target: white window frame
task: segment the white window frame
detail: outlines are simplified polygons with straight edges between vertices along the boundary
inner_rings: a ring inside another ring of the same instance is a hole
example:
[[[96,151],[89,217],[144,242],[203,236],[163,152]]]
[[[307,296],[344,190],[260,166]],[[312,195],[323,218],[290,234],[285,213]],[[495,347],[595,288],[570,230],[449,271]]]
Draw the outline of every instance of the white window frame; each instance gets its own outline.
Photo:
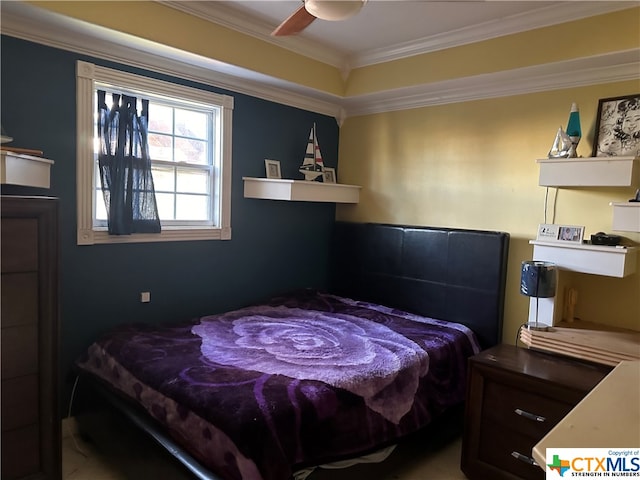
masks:
[[[77,212],[77,245],[87,245],[109,243],[128,243],[199,240],[227,240],[231,238],[231,203],[232,131],[233,97],[166,82],[103,67],[78,60],[76,69],[77,119],[77,156],[76,160]],[[95,100],[94,94],[96,81],[124,86],[171,97],[180,97],[198,102],[216,105],[222,108],[221,118],[222,125],[220,174],[217,189],[219,193],[217,214],[220,221],[218,226],[163,226],[161,233],[153,234],[110,235],[105,227],[94,227],[93,218],[95,195],[94,174]]]

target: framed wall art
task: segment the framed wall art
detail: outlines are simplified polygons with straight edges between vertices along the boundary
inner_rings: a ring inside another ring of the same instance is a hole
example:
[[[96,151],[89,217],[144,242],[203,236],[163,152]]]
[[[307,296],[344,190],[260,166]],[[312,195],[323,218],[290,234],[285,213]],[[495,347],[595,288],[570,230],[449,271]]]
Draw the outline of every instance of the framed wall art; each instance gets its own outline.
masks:
[[[328,167],[324,167],[323,172],[323,182],[326,183],[336,183],[336,178],[335,169],[333,168]]]
[[[275,179],[281,179],[281,169],[280,162],[275,160],[265,159],[266,178]]]
[[[594,142],[592,157],[611,156],[638,156],[640,152],[640,93],[626,96],[599,99]]]

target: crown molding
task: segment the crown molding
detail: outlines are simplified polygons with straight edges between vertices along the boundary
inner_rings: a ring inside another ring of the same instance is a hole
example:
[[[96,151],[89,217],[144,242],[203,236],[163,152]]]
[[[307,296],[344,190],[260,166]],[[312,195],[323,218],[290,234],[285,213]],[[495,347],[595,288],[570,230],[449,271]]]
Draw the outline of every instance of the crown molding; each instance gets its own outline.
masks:
[[[348,59],[351,69],[395,60],[445,49],[464,45],[554,25],[630,8],[639,4],[635,2],[574,2],[570,1],[559,5],[547,6],[526,13],[513,15],[472,26],[395,45],[382,49],[372,50]]]
[[[159,44],[59,15],[18,2],[0,2],[2,13],[1,33],[53,47],[123,64],[154,71],[326,115],[335,117],[340,125],[346,117],[515,95],[604,83],[640,79],[640,48],[594,56],[438,82],[350,97],[338,96]]]
[[[364,95],[345,98],[342,103],[345,117],[370,114],[501,97],[572,88],[598,84],[640,79],[640,48],[599,55],[479,75],[391,90]]]
[[[254,37],[297,53],[336,67],[345,75],[352,69],[427,53],[562,23],[630,8],[639,5],[634,1],[611,1],[607,2],[589,1],[580,2],[570,1],[558,5],[544,6],[526,13],[512,15],[446,33],[429,36],[379,49],[373,49],[357,55],[349,55],[322,44],[316,40],[312,41],[301,36],[285,37],[276,37],[270,36],[274,26],[264,21],[249,18],[230,8],[217,2],[186,1],[180,0],[155,0],[170,7]]]

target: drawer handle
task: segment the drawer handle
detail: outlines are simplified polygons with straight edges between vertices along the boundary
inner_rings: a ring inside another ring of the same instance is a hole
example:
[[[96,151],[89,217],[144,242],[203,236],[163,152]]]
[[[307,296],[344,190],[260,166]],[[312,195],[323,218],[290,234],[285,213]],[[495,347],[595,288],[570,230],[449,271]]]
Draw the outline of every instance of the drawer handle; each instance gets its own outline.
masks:
[[[522,454],[514,450],[511,454],[513,457],[528,464],[535,466],[538,466],[537,462],[532,458],[528,456]]]
[[[525,411],[518,408],[519,409],[515,409],[515,413],[528,419],[531,420],[539,422],[545,422],[546,418],[542,416],[530,413]]]

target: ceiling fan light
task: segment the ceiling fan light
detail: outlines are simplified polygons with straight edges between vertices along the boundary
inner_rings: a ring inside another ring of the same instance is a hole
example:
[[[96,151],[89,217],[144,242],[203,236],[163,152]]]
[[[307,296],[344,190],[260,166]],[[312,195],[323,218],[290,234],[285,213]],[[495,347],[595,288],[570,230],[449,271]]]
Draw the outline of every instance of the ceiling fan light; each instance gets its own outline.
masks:
[[[353,16],[358,13],[366,1],[367,0],[304,0],[305,9],[314,16],[323,20],[334,21],[344,20]]]

